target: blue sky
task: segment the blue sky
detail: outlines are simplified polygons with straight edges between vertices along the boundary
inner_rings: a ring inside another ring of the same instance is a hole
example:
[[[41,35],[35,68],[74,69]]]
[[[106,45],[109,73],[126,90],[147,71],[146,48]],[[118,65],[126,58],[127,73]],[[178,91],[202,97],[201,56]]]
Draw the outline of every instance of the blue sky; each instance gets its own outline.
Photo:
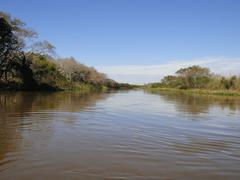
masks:
[[[199,64],[215,68],[218,73],[239,73],[240,43],[240,0],[83,0],[85,1],[77,0],[43,0],[39,1],[27,0],[20,1],[16,0],[1,0],[0,10],[8,12],[26,22],[31,27],[37,31],[41,40],[47,40],[54,44],[58,55],[64,57],[73,56],[81,62],[87,65],[93,66],[103,71],[113,78],[122,82],[143,83],[157,80],[167,73],[172,73],[177,67],[192,64]],[[228,60],[232,65],[230,69],[225,67]],[[173,66],[174,63],[176,68],[171,68],[167,65]]]

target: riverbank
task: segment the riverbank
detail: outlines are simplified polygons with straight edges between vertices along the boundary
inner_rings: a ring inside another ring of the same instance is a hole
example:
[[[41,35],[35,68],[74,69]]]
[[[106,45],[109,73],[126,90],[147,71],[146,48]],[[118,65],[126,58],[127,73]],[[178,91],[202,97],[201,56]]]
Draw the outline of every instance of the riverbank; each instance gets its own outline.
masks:
[[[239,91],[229,90],[216,90],[194,89],[179,89],[171,88],[167,88],[155,87],[157,88],[149,87],[144,87],[144,91],[145,90],[153,92],[167,91],[170,92],[177,92],[187,94],[194,94],[211,95],[228,96],[240,96],[240,92]]]
[[[94,89],[101,89],[102,87],[97,88],[94,86],[89,84],[71,83],[66,84],[63,86],[51,86],[47,84],[37,84],[33,86],[29,87],[24,87],[23,84],[14,82],[10,82],[6,83],[2,82],[1,84],[0,82],[0,91],[90,91]]]
[[[132,89],[136,88],[136,86],[128,84],[119,83],[105,84],[101,84],[97,85],[85,83],[80,83],[66,82],[66,81],[54,86],[47,85],[49,84],[38,84],[34,86],[25,88],[22,83],[10,82],[0,82],[0,91],[59,91],[78,92],[86,92],[101,91],[103,92],[111,90],[125,90]]]

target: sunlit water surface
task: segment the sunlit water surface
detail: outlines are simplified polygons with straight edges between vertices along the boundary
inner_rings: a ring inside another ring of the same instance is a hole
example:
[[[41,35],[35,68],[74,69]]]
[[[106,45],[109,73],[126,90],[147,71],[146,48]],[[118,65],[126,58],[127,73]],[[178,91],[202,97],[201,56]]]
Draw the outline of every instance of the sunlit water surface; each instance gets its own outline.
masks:
[[[240,179],[240,99],[235,97],[222,97],[187,95],[172,93],[166,93],[153,94],[146,91],[127,91],[104,93],[85,94],[60,92],[54,93],[5,92],[0,93],[0,179],[75,179],[92,180],[125,179],[136,180],[183,179]]]

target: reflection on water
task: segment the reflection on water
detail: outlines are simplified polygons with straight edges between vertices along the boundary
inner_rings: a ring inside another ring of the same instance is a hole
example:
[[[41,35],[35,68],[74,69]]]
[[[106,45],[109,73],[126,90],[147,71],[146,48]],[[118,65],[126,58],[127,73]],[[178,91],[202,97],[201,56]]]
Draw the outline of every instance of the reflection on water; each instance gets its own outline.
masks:
[[[183,143],[174,144],[175,149],[178,151],[185,153],[197,153],[213,151],[218,151],[226,149],[229,147],[227,142],[215,140],[211,140],[205,139],[206,140],[198,139],[194,139],[189,142],[185,144]]]
[[[204,96],[162,92],[156,94],[140,91],[123,91],[119,92],[86,94],[61,92],[56,93],[18,92],[0,92],[0,179],[35,179],[39,177],[44,179],[157,179],[215,179],[240,179],[240,157],[240,98],[232,97]]]
[[[21,139],[23,139],[23,130],[35,130],[41,126],[44,126],[41,128],[46,128],[53,119],[54,114],[48,113],[44,115],[43,111],[62,111],[66,110],[69,112],[76,112],[80,111],[85,108],[93,106],[97,101],[105,98],[107,94],[97,93],[86,94],[78,93],[71,93],[61,92],[57,93],[41,92],[42,93],[34,92],[2,92],[0,95],[0,156],[0,171],[6,167],[2,166],[5,165],[16,160],[16,156],[15,152],[19,150],[19,148],[24,148],[21,145]],[[69,117],[64,120],[71,122],[75,120],[75,119]],[[48,121],[42,121],[45,117]],[[46,129],[42,130],[46,132]]]
[[[171,92],[162,91],[158,92],[150,92],[154,94],[158,94],[165,100],[163,101],[172,102],[176,105],[176,109],[177,111],[181,111],[193,114],[208,113],[211,108],[218,107],[224,110],[225,109],[229,110],[233,113],[237,112],[235,111],[240,111],[240,97],[230,96],[215,96],[211,95],[209,96],[205,95],[191,94],[187,94],[179,92]]]

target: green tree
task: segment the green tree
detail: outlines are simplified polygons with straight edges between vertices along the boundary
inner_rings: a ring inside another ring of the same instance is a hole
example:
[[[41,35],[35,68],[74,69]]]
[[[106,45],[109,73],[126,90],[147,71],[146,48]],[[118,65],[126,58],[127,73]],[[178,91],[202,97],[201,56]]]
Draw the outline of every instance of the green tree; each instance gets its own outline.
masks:
[[[27,59],[24,52],[25,44],[25,38],[31,37],[34,35],[33,31],[29,31],[26,29],[22,27],[24,27],[24,23],[17,19],[11,19],[11,18],[8,14],[0,13],[0,77],[2,80],[3,76],[6,81],[7,81],[8,77],[13,76],[17,74],[19,74],[23,82],[24,87],[27,88],[35,86],[36,84],[35,80],[33,78],[33,74],[31,69],[30,68],[30,63]]]
[[[202,88],[206,87],[207,83],[210,81],[211,77],[210,71],[208,68],[204,68],[199,66],[191,66],[193,67],[183,68],[182,68],[176,72],[177,75],[182,82],[183,88]]]

